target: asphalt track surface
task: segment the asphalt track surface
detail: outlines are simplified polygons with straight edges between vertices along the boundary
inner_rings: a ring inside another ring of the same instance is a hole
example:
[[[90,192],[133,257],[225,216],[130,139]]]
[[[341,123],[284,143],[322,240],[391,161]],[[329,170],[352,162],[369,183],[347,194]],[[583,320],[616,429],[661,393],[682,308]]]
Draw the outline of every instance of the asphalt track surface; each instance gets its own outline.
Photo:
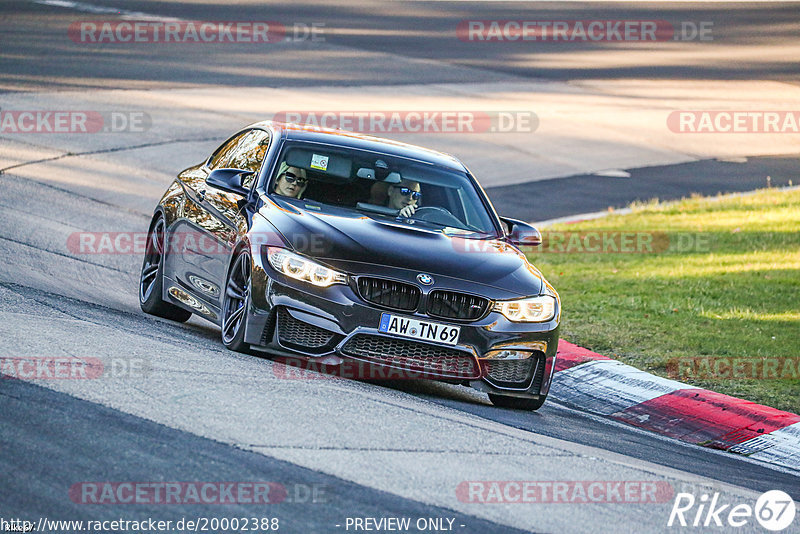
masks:
[[[583,213],[595,213],[613,209],[623,208],[634,202],[644,202],[654,199],[662,201],[676,200],[694,194],[706,196],[749,191],[766,187],[784,187],[798,184],[798,155],[750,158],[741,162],[706,160],[681,164],[628,169],[628,177],[582,175],[543,180],[535,182],[487,188],[487,192],[495,205],[502,206],[504,215],[527,221],[542,221],[576,215],[576,206]]]
[[[290,3],[246,1],[230,3],[177,1],[173,2],[109,0],[93,4],[166,17],[216,21],[277,21],[287,25],[321,23],[325,29],[325,41],[334,49],[322,53],[314,47],[258,47],[247,44],[219,44],[218,56],[209,61],[205,46],[131,48],[124,43],[109,47],[76,46],[63,42],[64,28],[78,20],[105,20],[111,13],[72,10],[17,0],[10,0],[1,7],[4,58],[0,59],[0,87],[30,88],[112,87],[116,88],[213,85],[246,86],[295,86],[427,83],[493,81],[500,79],[665,78],[700,79],[767,79],[797,82],[800,71],[794,52],[783,47],[796,43],[800,22],[796,3],[775,3],[766,8],[761,4],[733,3],[722,8],[716,3],[644,3],[638,4],[485,2],[353,2],[295,1]],[[654,47],[652,43],[587,42],[501,43],[464,42],[456,38],[456,26],[463,20],[663,20],[679,28],[682,22],[713,24],[713,41],[668,42],[665,47]],[[415,69],[404,68],[393,57],[417,59]]]
[[[11,437],[3,446],[22,453],[14,463],[4,468],[4,479],[22,481],[3,493],[4,517],[40,517],[94,520],[115,520],[122,516],[131,521],[155,517],[165,521],[204,517],[251,518],[254,508],[247,504],[226,505],[222,515],[219,505],[202,504],[171,505],[165,514],[163,503],[139,505],[132,514],[129,507],[104,507],[76,514],[74,502],[63,499],[76,479],[73,473],[80,473],[82,481],[106,480],[110,466],[118,463],[120,451],[127,451],[137,457],[122,470],[127,480],[150,481],[157,472],[160,480],[247,481],[268,481],[283,484],[286,490],[285,500],[258,510],[257,515],[278,519],[283,529],[292,532],[315,532],[326,526],[332,532],[337,524],[344,524],[347,516],[378,517],[450,517],[458,525],[470,525],[461,532],[525,532],[445,509],[402,498],[255,453],[243,451],[94,404],[76,399],[21,381],[12,381],[2,391],[5,415],[0,423],[4,435]],[[72,466],[67,471],[55,466]]]
[[[493,408],[482,394],[456,386],[425,382],[391,383],[281,380],[275,364],[267,359],[230,353],[221,346],[218,329],[196,318],[182,326],[141,314],[135,297],[139,256],[81,257],[64,252],[64,237],[71,232],[101,228],[146,228],[148,218],[133,201],[108,202],[84,187],[44,185],[19,176],[12,168],[1,175],[0,220],[0,348],[5,356],[61,355],[144,358],[151,370],[149,375],[73,383],[0,381],[0,518],[75,519],[234,517],[280,517],[282,532],[339,532],[346,517],[452,517],[460,532],[585,532],[665,530],[670,505],[486,505],[461,503],[454,498],[457,482],[468,480],[663,480],[692,493],[717,491],[744,499],[769,489],[781,489],[800,500],[799,474],[636,430],[550,402],[534,414]],[[55,38],[68,23],[83,15],[54,6],[12,1],[0,6],[1,37],[0,80],[5,91],[32,91],[100,88],[210,86],[437,83],[508,78],[649,77],[797,80],[797,65],[767,55],[754,62],[711,61],[692,67],[638,64],[597,70],[590,64],[546,68],[503,47],[476,54],[473,45],[436,36],[462,19],[554,17],[573,19],[600,17],[714,20],[716,27],[734,28],[720,37],[720,46],[775,45],[797,37],[800,15],[796,5],[752,6],[646,6],[558,5],[412,3],[327,5],[308,3],[222,6],[187,2],[103,2],[132,11],[203,20],[322,20],[331,31],[327,39],[346,66],[315,59],[314,49],[298,50],[289,63],[277,52],[248,53],[235,47],[215,56],[200,76],[196,68],[205,51],[60,49]],[[623,206],[632,200],[745,190],[764,185],[767,174],[779,186],[796,177],[796,158],[751,158],[747,163],[703,162],[631,170],[631,178],[576,176],[489,189],[489,193],[503,214],[538,220]],[[294,489],[322,488],[323,498],[259,507],[244,505],[84,505],[69,499],[69,487],[84,481],[273,481]],[[396,70],[376,53],[419,58],[421,68]],[[574,47],[553,43],[545,55],[575,53]],[[517,203],[522,194],[533,199],[533,210]]]

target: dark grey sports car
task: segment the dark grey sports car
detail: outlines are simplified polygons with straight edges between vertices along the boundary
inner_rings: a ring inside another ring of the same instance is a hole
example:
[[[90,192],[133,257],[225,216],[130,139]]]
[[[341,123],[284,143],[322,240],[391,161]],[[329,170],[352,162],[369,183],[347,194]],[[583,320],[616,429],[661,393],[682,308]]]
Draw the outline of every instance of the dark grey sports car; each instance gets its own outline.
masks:
[[[523,222],[499,217],[478,182],[461,162],[449,155],[389,140],[339,131],[326,131],[273,122],[251,124],[225,142],[207,160],[180,173],[159,202],[152,219],[140,283],[140,303],[144,312],[183,322],[195,313],[221,326],[224,346],[239,352],[254,350],[333,366],[356,362],[410,376],[457,382],[487,392],[495,405],[530,410],[539,408],[547,396],[556,358],[561,307],[557,293],[517,247],[539,244],[539,232]]]

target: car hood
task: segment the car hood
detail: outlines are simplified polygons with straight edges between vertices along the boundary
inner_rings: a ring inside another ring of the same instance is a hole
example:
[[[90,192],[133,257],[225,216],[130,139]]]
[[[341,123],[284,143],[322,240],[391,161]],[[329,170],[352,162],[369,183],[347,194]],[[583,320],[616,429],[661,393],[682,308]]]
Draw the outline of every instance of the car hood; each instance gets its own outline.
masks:
[[[471,239],[446,234],[430,226],[413,226],[383,217],[351,212],[329,214],[300,209],[287,202],[276,204],[268,200],[259,211],[278,231],[285,242],[298,252],[317,259],[330,266],[356,274],[378,273],[372,266],[380,266],[379,272],[385,274],[388,267],[448,277],[498,288],[517,296],[540,295],[544,279],[537,269],[514,247],[501,240],[493,239]]]

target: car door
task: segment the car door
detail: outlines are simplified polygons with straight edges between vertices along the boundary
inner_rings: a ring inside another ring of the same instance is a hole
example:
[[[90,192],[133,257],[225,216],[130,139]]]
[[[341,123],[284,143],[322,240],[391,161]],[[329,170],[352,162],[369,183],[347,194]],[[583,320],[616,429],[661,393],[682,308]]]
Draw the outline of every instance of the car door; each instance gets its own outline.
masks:
[[[268,131],[254,129],[239,134],[221,146],[203,166],[191,169],[180,176],[187,194],[183,212],[185,227],[178,236],[180,263],[175,272],[182,283],[193,295],[207,303],[216,314],[221,306],[222,290],[229,260],[239,235],[247,231],[247,220],[243,211],[246,202],[243,197],[217,189],[206,182],[207,177],[214,169],[235,168],[254,173],[243,185],[252,187],[270,143]]]

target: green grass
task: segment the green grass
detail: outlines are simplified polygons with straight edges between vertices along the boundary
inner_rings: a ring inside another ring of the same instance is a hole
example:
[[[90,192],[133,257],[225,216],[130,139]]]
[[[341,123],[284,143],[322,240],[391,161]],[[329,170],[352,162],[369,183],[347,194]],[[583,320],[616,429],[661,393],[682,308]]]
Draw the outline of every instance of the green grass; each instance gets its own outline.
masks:
[[[562,300],[562,338],[661,376],[671,376],[666,365],[673,359],[700,357],[742,358],[752,363],[800,358],[800,191],[765,190],[743,197],[691,198],[675,203],[660,204],[656,201],[632,206],[633,213],[543,229],[545,239],[554,235],[549,232],[625,232],[662,233],[653,239],[658,252],[644,253],[533,252],[527,255],[559,292]],[[681,381],[800,414],[800,379],[732,379],[684,377]],[[699,249],[679,250],[679,246],[700,237]]]

